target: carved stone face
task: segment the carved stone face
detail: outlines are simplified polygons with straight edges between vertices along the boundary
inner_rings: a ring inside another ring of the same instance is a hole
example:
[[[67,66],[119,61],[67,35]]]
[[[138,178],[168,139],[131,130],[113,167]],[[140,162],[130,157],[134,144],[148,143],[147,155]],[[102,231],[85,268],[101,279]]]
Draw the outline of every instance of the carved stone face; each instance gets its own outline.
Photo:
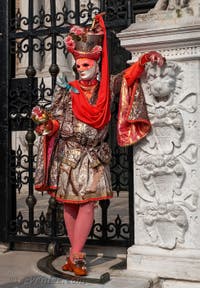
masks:
[[[153,66],[148,69],[147,76],[150,91],[153,96],[157,102],[163,101],[165,102],[169,100],[169,98],[174,91],[176,86],[176,73],[173,67],[166,66],[162,67],[157,67]]]
[[[96,61],[92,59],[85,58],[81,58],[76,60],[76,66],[79,76],[80,79],[83,80],[91,80],[95,78],[97,74],[98,70],[98,65]]]

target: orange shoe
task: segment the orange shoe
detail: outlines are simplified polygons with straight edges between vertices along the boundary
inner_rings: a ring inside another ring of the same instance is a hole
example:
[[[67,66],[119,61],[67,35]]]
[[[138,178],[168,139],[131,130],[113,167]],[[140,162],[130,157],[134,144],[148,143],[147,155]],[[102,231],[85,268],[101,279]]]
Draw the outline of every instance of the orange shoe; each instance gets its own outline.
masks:
[[[72,271],[72,269],[69,262],[70,262],[70,258],[68,256],[67,261],[62,267],[62,270],[65,271]]]
[[[86,264],[85,255],[84,253],[78,253],[73,255],[73,263],[69,257],[68,259],[68,263],[70,267],[76,276],[86,276],[87,274]]]

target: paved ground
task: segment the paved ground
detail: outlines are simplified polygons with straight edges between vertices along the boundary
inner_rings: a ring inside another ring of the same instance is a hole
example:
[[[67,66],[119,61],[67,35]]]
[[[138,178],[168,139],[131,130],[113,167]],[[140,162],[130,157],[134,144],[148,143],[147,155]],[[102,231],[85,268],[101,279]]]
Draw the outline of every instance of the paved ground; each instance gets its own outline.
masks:
[[[152,282],[148,279],[143,278],[138,276],[124,273],[123,266],[120,266],[121,260],[117,259],[111,259],[106,262],[102,261],[98,259],[91,258],[90,262],[96,263],[90,273],[96,274],[105,272],[109,271],[111,275],[111,280],[105,284],[94,284],[88,283],[82,277],[79,281],[61,279],[61,278],[51,276],[40,271],[37,267],[37,261],[44,257],[48,254],[44,252],[11,251],[6,253],[0,254],[0,287],[7,288],[37,288],[61,288],[65,287],[70,288],[81,288],[85,287],[94,288],[99,288],[103,287],[108,288],[116,288],[120,287],[129,288],[148,288],[153,287]],[[55,260],[54,266],[58,266],[63,262],[64,258],[62,260],[62,256]],[[99,261],[99,269],[97,263]],[[110,269],[111,267],[115,267],[114,269]]]

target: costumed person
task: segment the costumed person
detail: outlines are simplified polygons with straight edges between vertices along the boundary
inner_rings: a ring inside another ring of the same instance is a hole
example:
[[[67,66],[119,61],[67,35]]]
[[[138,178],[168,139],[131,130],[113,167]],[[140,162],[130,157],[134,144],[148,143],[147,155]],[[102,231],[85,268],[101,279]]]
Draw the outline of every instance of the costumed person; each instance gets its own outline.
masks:
[[[115,94],[121,90],[118,118],[118,142],[120,146],[126,146],[134,144],[146,136],[150,129],[150,124],[147,113],[143,94],[139,83],[139,79],[145,68],[145,63],[149,61],[158,63],[161,67],[165,60],[158,52],[149,52],[140,57],[139,61],[135,63],[127,69],[116,76],[109,76],[106,31],[102,15],[98,13],[95,17],[91,27],[85,27],[73,26],[65,40],[66,49],[74,56],[76,68],[80,79],[67,83],[64,78],[58,78],[49,118],[38,106],[34,108],[32,114],[35,121],[40,116],[46,119],[45,123],[37,126],[36,131],[41,137],[38,152],[35,180],[35,188],[40,191],[46,191],[58,201],[64,205],[64,219],[71,246],[69,256],[62,269],[66,271],[73,271],[77,276],[87,275],[85,256],[83,249],[93,224],[94,216],[94,208],[97,201],[113,197],[109,164],[111,157],[111,151],[109,145],[105,141],[111,116],[110,106]]]

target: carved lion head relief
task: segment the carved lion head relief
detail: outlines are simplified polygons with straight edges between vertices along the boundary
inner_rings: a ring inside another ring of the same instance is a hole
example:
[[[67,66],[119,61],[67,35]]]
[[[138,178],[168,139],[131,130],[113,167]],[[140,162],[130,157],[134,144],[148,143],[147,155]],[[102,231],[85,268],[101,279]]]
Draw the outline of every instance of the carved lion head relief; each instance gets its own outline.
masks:
[[[167,62],[164,66],[160,67],[157,65],[153,64],[149,64],[149,65],[146,72],[147,72],[147,84],[149,95],[153,97],[154,102],[165,102],[165,105],[169,104],[173,99],[174,95],[178,93],[182,86],[182,77],[181,72],[182,72],[179,66],[175,63],[171,62]]]

